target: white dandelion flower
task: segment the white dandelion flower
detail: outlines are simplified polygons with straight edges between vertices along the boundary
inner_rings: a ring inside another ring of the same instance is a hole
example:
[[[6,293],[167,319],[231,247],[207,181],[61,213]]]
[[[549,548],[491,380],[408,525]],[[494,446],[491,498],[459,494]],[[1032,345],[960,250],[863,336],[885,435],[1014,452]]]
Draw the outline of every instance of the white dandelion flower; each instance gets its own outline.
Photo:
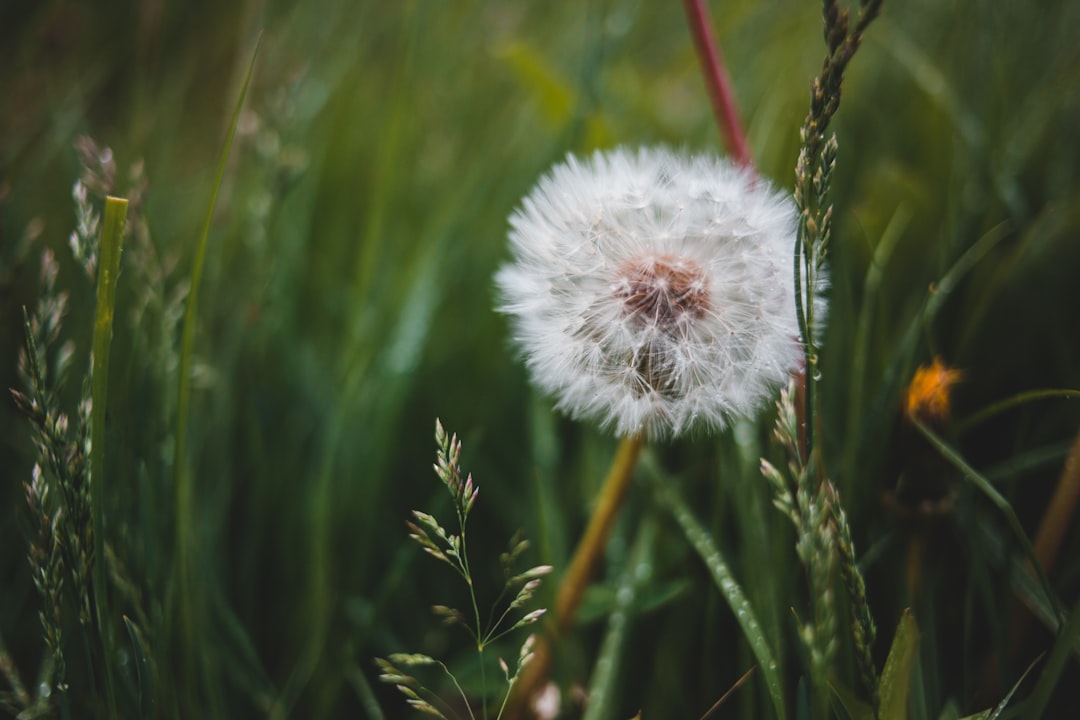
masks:
[[[513,261],[500,270],[495,279],[501,295],[500,311],[511,317],[515,336],[535,384],[557,399],[557,407],[574,417],[595,419],[621,436],[643,432],[652,438],[673,437],[695,428],[720,429],[733,417],[749,415],[759,409],[800,365],[802,357],[795,307],[793,257],[797,216],[793,201],[726,161],[709,157],[687,157],[662,148],[598,152],[585,161],[569,156],[541,180],[510,218]]]

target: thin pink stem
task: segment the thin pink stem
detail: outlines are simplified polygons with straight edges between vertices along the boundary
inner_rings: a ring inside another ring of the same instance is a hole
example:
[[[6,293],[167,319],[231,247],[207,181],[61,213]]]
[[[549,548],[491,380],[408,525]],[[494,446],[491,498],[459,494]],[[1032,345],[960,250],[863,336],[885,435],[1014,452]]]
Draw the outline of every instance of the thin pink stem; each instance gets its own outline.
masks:
[[[719,126],[723,134],[730,153],[739,165],[748,169],[753,169],[754,163],[741,123],[729,76],[711,29],[711,23],[703,0],[683,0],[690,29],[701,65],[708,94]]]

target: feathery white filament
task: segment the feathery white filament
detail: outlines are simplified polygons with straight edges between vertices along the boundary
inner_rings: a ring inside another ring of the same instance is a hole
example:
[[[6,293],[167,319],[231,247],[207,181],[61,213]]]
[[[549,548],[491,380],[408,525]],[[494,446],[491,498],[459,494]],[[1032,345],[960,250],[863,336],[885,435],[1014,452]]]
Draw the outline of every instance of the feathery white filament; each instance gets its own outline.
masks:
[[[674,437],[697,426],[719,430],[730,418],[755,413],[799,365],[802,357],[795,311],[792,257],[797,213],[791,200],[722,159],[686,156],[662,148],[598,152],[585,161],[569,156],[540,181],[510,218],[512,259],[495,277],[501,296],[500,311],[512,317],[515,337],[535,383],[556,398],[558,407],[576,418],[595,418],[621,435],[643,432],[652,437]]]

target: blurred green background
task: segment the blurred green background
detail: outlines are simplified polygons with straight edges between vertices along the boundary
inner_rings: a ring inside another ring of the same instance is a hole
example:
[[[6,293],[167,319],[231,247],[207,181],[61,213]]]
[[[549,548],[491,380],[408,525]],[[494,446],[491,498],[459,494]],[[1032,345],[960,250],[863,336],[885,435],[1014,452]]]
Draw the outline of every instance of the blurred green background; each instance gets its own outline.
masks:
[[[61,396],[70,413],[78,400],[93,321],[94,291],[66,248],[75,221],[70,188],[82,172],[73,144],[81,134],[112,150],[118,170],[115,193],[127,194],[136,162],[148,184],[126,247],[119,288],[106,442],[106,538],[130,587],[112,592],[112,611],[139,621],[156,668],[149,713],[165,717],[404,717],[404,700],[377,682],[373,656],[417,650],[446,658],[473,689],[476,671],[465,637],[439,626],[428,606],[466,602],[454,577],[406,539],[410,508],[446,513],[450,506],[431,470],[435,416],[464,439],[464,464],[482,488],[469,539],[492,584],[504,541],[519,527],[534,541],[529,562],[565,566],[616,444],[598,429],[554,415],[549,400],[534,394],[494,305],[492,274],[505,257],[506,217],[543,171],[570,151],[658,143],[722,153],[680,4],[625,0],[486,2],[460,0],[266,2],[9,0],[0,7],[0,386],[16,388],[22,305],[35,306],[41,247],[54,249],[71,302],[64,333],[76,342],[76,361]],[[822,362],[822,426],[826,463],[850,514],[881,636],[874,653],[881,664],[902,608],[911,607],[923,632],[911,717],[974,712],[995,703],[1053,638],[1036,622],[1016,645],[1010,574],[1021,562],[1001,514],[904,429],[898,404],[915,367],[938,354],[965,374],[954,399],[954,445],[997,485],[1033,536],[1080,421],[1078,400],[1048,399],[1022,405],[962,433],[958,423],[981,408],[1029,389],[1080,387],[1080,3],[1024,0],[889,1],[849,71],[839,115],[829,321]],[[754,662],[727,607],[678,528],[639,482],[614,536],[607,565],[557,666],[568,717],[577,717],[572,688],[588,687],[621,574],[644,527],[648,572],[619,651],[606,717],[697,718]],[[757,469],[772,424],[769,415],[716,438],[699,437],[651,449],[646,467],[680,487],[727,556],[780,650],[794,708],[802,669],[792,612],[805,609],[804,583],[787,522],[773,510]],[[790,188],[810,82],[823,59],[819,4],[806,0],[709,2],[760,173]],[[196,243],[228,122],[259,31],[265,32],[213,223],[199,305],[187,456],[196,499],[187,559],[196,569],[197,622],[186,637],[179,632],[172,474],[180,321]],[[44,652],[26,549],[30,528],[22,490],[34,458],[26,423],[7,400],[0,404],[0,634],[25,679],[32,682]],[[1080,595],[1080,533],[1070,526],[1050,581],[1067,609]],[[947,511],[932,516],[894,500],[897,481],[906,472],[951,492]],[[721,711],[722,717],[763,717],[772,711],[760,683],[752,680]],[[86,714],[76,627],[71,634],[71,717]],[[1070,706],[1079,676],[1073,659],[1053,699],[1059,712]]]

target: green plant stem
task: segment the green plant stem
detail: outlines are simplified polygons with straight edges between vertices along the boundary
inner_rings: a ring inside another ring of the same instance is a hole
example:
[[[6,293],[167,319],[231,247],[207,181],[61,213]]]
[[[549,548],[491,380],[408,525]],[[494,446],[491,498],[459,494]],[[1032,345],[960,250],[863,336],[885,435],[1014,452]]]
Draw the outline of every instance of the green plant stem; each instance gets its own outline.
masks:
[[[178,591],[180,608],[183,664],[189,674],[194,668],[194,620],[192,616],[191,577],[192,571],[190,566],[194,549],[191,537],[193,491],[186,465],[187,455],[186,443],[190,400],[190,381],[197,317],[198,301],[209,236],[217,200],[241,112],[252,75],[262,36],[261,32],[255,45],[233,112],[222,150],[219,157],[214,180],[196,249],[184,318],[178,372],[178,387],[173,469],[175,496],[176,559],[178,574]]]
[[[801,337],[804,347],[804,384],[802,410],[804,441],[804,458],[812,457],[815,440],[817,362],[814,333],[814,296],[817,289],[817,272],[824,259],[824,244],[828,238],[828,224],[831,211],[827,201],[829,187],[830,159],[829,142],[825,133],[832,118],[839,106],[845,69],[859,47],[866,28],[879,13],[882,0],[865,0],[861,2],[854,29],[850,28],[848,11],[842,10],[837,0],[823,0],[822,9],[827,50],[821,73],[812,83],[810,108],[800,131],[802,145],[796,167],[795,202],[801,214],[794,252],[796,308]]]
[[[469,567],[466,539],[466,514],[462,511],[461,503],[456,503],[460,534],[460,545],[458,557],[463,576],[467,584],[475,622],[475,636],[481,680],[481,713],[484,720],[488,718],[487,705],[487,693],[486,670],[484,659],[484,653],[487,640],[482,627],[478,600],[476,594],[476,590]],[[466,706],[469,710],[470,717],[473,717],[473,711],[466,700]]]
[[[106,563],[104,550],[105,520],[104,514],[105,476],[104,467],[106,418],[111,344],[115,311],[115,296],[128,203],[124,198],[106,197],[101,237],[96,309],[92,348],[91,395],[90,499],[94,546],[94,561],[92,574],[94,618],[103,664],[107,708],[111,717],[115,715],[115,701],[110,654],[111,640],[105,628],[102,606],[105,602]]]
[[[469,702],[468,697],[459,682],[457,678],[449,669],[446,665],[441,662],[436,662],[444,673],[451,681],[462,700],[462,703],[468,712],[470,720],[476,720],[475,715]],[[484,704],[484,715],[486,718],[486,704]],[[486,691],[486,684],[483,689]]]
[[[796,401],[796,412],[799,418],[799,447],[803,461],[808,463],[814,440],[811,418],[813,406],[812,390],[813,382],[809,375],[811,367],[812,356],[810,331],[807,322],[803,298],[803,274],[802,270],[804,249],[804,223],[800,222],[800,226],[796,239],[793,256],[793,268],[795,292],[796,315],[804,352],[803,367],[798,380],[798,397]]]

